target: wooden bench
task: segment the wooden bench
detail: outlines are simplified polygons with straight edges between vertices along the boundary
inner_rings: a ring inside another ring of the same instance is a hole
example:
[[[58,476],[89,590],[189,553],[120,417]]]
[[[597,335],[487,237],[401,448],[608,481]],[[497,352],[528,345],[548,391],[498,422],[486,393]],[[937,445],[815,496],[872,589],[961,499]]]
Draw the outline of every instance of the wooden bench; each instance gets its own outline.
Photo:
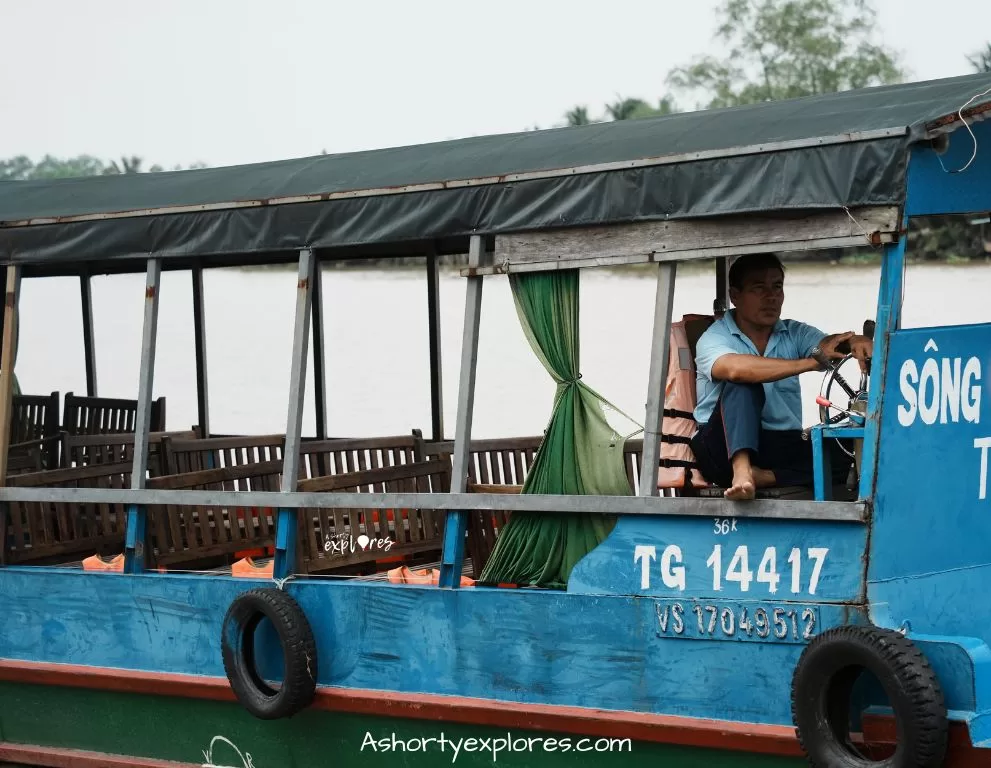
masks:
[[[148,488],[244,491],[251,490],[280,491],[284,458],[285,436],[281,434],[230,436],[201,439],[166,434],[161,441],[163,475],[149,479]],[[225,509],[160,506],[148,510],[149,567],[162,567],[179,563],[206,568],[224,564],[234,553],[271,548],[275,530],[275,510],[242,508]],[[309,470],[334,473],[335,477],[359,467],[391,466],[394,461],[413,461],[417,452],[417,435],[398,437],[306,441],[301,447],[300,475],[305,478]]]
[[[147,563],[149,568],[162,567],[178,563],[205,568],[225,564],[239,551],[272,548],[274,544],[276,510],[268,508],[232,507],[201,507],[166,505],[155,505],[148,508],[147,533]],[[173,490],[280,491],[283,463],[280,459],[160,476],[148,480],[147,488]]]
[[[205,438],[168,436],[163,441],[163,463],[166,474],[179,474],[204,470],[248,465],[283,460],[284,455],[285,437],[282,433],[266,435],[248,435]]]
[[[301,480],[413,463],[423,459],[423,439],[419,430],[413,430],[410,434],[367,438],[340,438],[307,441],[301,444],[299,476]]]
[[[435,555],[442,550],[445,515],[443,511],[428,509],[375,510],[351,509],[300,509],[298,546],[300,571],[308,573],[334,570],[365,563],[387,563],[416,555]],[[450,491],[450,463],[443,459],[433,459],[309,479],[298,483],[298,490],[306,492],[331,492],[446,493]],[[364,549],[358,544],[358,538],[363,535],[373,542]]]
[[[47,396],[33,395],[13,395],[12,406],[8,470],[22,468],[53,469],[59,467],[59,438],[60,428],[59,417],[60,413],[59,393],[56,391]]]
[[[532,465],[543,436],[531,436],[527,437],[474,440],[470,442],[468,469],[468,490],[491,492],[501,491],[491,486],[505,486],[521,488]],[[451,458],[454,450],[454,441],[427,443],[423,449],[426,457],[434,456]]]
[[[65,395],[62,429],[71,435],[84,434],[134,433],[138,400],[82,396],[76,396],[70,392]],[[166,432],[165,396],[151,402],[150,432]]]
[[[63,466],[68,467],[133,461],[135,433],[93,434],[77,434],[73,435],[63,432],[61,436],[61,455]],[[198,428],[186,431],[149,433],[148,442],[148,470],[150,477],[166,474],[162,451],[166,439],[195,440],[198,435]]]
[[[10,438],[12,443],[25,442],[56,435],[60,432],[59,417],[59,394],[56,390],[49,395],[14,395],[12,401],[11,431]]]
[[[306,479],[412,462],[422,457],[422,439],[417,431],[409,435],[366,438],[340,438],[302,441],[300,449],[299,478]],[[169,475],[208,469],[243,465],[284,459],[285,434],[264,435],[244,435],[205,438],[168,436],[163,442],[164,465]]]
[[[4,537],[0,547],[0,561],[9,564],[54,564],[78,559],[80,555],[100,554],[107,555],[119,553],[123,549],[127,514],[125,505],[66,502],[12,502],[7,505],[6,514],[0,506],[0,531]],[[6,483],[11,487],[110,488],[130,488],[131,463],[117,463],[16,475],[8,478]]]

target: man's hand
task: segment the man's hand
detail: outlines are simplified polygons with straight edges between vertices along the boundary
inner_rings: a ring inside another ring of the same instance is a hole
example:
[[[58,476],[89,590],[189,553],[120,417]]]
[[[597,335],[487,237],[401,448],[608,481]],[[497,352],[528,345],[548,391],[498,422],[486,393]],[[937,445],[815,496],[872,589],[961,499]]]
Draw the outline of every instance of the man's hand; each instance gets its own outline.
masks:
[[[829,335],[824,338],[818,345],[821,351],[823,357],[829,360],[839,360],[845,357],[845,353],[837,351],[837,347],[842,343],[850,340],[855,336],[852,331],[842,333]]]
[[[866,361],[873,356],[873,341],[869,338],[850,331],[838,334],[833,334],[824,338],[819,345],[823,357],[830,360],[840,360],[847,354],[852,354],[858,361],[862,372],[866,372]],[[849,353],[839,352],[837,347],[845,342],[849,345]]]
[[[854,335],[850,340],[850,344],[851,352],[858,361],[862,372],[866,372],[867,368],[867,360],[873,356],[873,340],[865,336],[859,335]]]

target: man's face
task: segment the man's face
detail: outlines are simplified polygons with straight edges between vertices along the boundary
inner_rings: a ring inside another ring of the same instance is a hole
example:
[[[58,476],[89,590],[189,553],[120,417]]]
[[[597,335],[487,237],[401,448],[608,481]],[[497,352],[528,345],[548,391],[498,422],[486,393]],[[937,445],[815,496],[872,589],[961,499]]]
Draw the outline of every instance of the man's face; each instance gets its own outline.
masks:
[[[777,267],[764,270],[751,272],[744,276],[742,289],[730,288],[730,297],[736,309],[737,317],[753,325],[761,327],[773,327],[780,318],[784,297],[783,285],[784,279],[783,273]]]

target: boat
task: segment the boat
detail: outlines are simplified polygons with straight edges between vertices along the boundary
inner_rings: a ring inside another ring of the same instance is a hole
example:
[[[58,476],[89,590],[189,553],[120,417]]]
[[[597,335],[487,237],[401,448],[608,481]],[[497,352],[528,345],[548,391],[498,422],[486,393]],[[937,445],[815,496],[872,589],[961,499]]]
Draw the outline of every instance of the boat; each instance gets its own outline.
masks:
[[[914,217],[988,214],[991,197],[991,75],[981,74],[710,111],[225,168],[0,184],[0,248],[4,298],[0,380],[0,761],[39,766],[312,768],[329,765],[618,765],[629,760],[675,766],[970,766],[991,764],[991,644],[988,374],[991,324],[901,328],[908,225]],[[870,367],[858,386],[835,365],[825,366],[819,423],[807,427],[816,474],[809,487],[766,488],[752,501],[732,501],[697,473],[690,452],[693,346],[700,326],[726,311],[731,260],[752,253],[796,254],[824,249],[875,250],[881,262]],[[336,435],[327,425],[326,378],[350,373],[325,364],[320,275],[335,261],[425,258],[433,423],[393,436]],[[298,273],[285,433],[216,435],[209,428],[203,287],[204,269],[289,264]],[[582,380],[577,322],[582,271],[641,264],[657,281],[650,346],[618,353],[650,360],[641,436],[612,428],[608,398]],[[484,284],[507,279],[530,347],[557,386],[543,435],[490,439],[471,430]],[[87,394],[14,391],[21,281],[53,276],[80,279]],[[133,400],[97,396],[90,277],[126,273],[145,274],[140,372]],[[154,379],[161,274],[178,269],[192,274],[199,423],[171,425]],[[440,258],[455,255],[467,285],[454,438],[443,430],[437,287]],[[680,319],[672,315],[676,269],[695,260],[715,267],[714,303]],[[828,456],[837,440],[856,446],[855,474],[848,483],[833,483]],[[304,438],[302,407],[312,351],[317,424]]]

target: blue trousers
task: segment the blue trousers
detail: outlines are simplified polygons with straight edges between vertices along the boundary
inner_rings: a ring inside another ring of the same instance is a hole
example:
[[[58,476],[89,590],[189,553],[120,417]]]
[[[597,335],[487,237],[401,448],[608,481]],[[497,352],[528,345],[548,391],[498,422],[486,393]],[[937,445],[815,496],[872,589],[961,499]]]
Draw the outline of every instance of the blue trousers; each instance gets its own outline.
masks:
[[[762,413],[766,399],[763,385],[725,382],[719,402],[708,422],[702,426],[690,442],[700,470],[708,481],[722,487],[730,487],[733,475],[731,459],[739,450],[750,451],[752,466],[774,472],[777,486],[813,486],[812,442],[802,439],[801,430],[767,430],[762,427]],[[824,448],[831,451],[832,475],[833,484],[841,484],[846,481],[852,461],[842,450],[836,440],[827,440]]]

